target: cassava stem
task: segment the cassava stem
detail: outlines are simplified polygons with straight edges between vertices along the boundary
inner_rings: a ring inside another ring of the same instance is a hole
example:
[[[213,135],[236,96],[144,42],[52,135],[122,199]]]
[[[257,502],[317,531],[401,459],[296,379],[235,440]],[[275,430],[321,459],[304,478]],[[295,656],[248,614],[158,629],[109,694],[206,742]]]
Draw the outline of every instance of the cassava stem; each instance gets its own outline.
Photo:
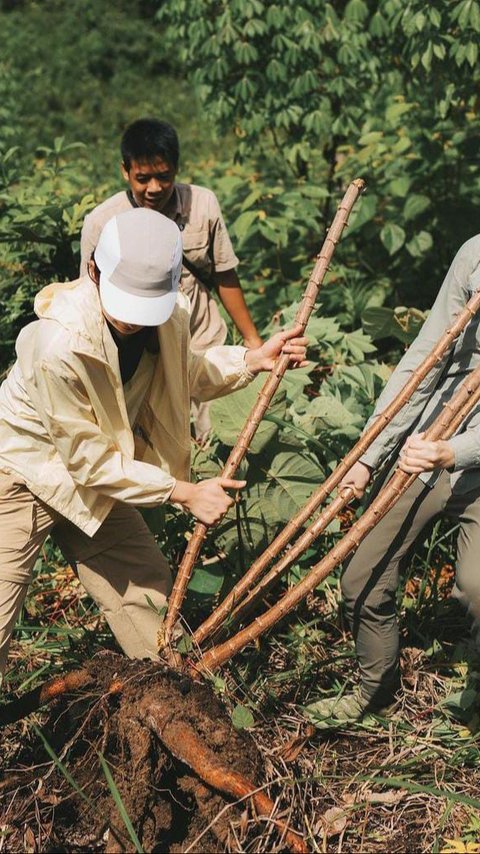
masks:
[[[299,582],[272,607],[229,640],[207,651],[195,667],[202,672],[213,670],[223,664],[240,651],[245,645],[259,637],[292,610],[332,572],[335,567],[357,548],[364,538],[393,506],[415,480],[418,475],[405,473],[398,468],[395,473],[363,515],[329,553],[311,569],[307,576]],[[431,441],[450,438],[480,399],[480,367],[468,376],[450,402],[445,404],[442,412],[426,432],[425,438]]]
[[[304,330],[315,305],[319,289],[328,268],[337,244],[348,221],[349,215],[357,198],[365,188],[365,182],[361,179],[356,179],[349,186],[337,210],[336,214],[327,234],[306,288],[294,322]],[[222,477],[232,478],[240,465],[281,381],[289,365],[289,355],[285,354],[279,357],[266,380],[223,469]],[[163,646],[168,646],[171,641],[173,629],[178,618],[194,564],[206,535],[208,528],[204,523],[197,523],[180,565],[170,598],[168,610],[163,627]]]
[[[380,414],[323,484],[316,490],[308,501],[289,522],[273,541],[257,559],[220,604],[199,627],[194,634],[194,641],[200,645],[231,617],[236,622],[248,607],[249,611],[258,598],[257,594],[248,596],[244,603],[239,604],[268,565],[287,546],[294,535],[314,513],[336,487],[349,470],[360,458],[385,428],[409,401],[412,395],[430,372],[443,358],[469,322],[480,309],[480,291],[476,291],[451,327],[446,330],[430,353],[412,374],[400,392]],[[267,590],[296,557],[295,545],[274,568],[279,571],[269,573],[255,589],[260,596]],[[320,524],[314,537],[319,535],[331,521],[329,506],[323,515],[317,520]],[[351,492],[343,504],[337,501],[335,516],[351,497]],[[324,524],[319,522],[323,516],[326,520]]]
[[[320,515],[304,532],[295,543],[269,571],[260,580],[248,593],[232,612],[228,620],[229,629],[245,619],[254,608],[260,599],[265,596],[275,583],[295,560],[312,544],[336,517],[341,511],[354,497],[354,490],[346,487],[328,506]]]

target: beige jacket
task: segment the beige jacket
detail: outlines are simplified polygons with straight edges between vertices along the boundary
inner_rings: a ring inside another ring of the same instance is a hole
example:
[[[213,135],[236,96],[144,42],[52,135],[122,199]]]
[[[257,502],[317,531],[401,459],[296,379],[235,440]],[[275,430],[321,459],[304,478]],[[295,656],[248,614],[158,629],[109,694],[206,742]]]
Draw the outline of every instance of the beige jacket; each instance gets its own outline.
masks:
[[[101,311],[97,289],[87,276],[70,283],[49,285],[36,296],[35,311],[40,319],[23,328],[16,342],[17,360],[0,389],[0,468],[20,475],[32,492],[92,537],[117,500],[138,505],[153,505],[167,500],[177,479],[190,479],[190,397],[206,400],[224,395],[246,385],[253,377],[244,364],[245,347],[213,347],[201,355],[192,353],[189,346],[189,299],[181,293],[170,320],[158,328],[159,352],[149,390],[145,395],[132,430],[129,423],[119,368],[117,350]]]

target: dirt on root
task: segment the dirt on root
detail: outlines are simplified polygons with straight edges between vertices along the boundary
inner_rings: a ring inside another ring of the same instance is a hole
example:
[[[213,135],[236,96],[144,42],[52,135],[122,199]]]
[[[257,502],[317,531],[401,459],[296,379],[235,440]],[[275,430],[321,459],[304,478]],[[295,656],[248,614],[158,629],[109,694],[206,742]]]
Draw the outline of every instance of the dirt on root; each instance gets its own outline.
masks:
[[[11,773],[11,784],[2,784],[0,791],[0,819],[8,851],[105,852],[135,851],[135,833],[144,851],[181,853],[186,850],[217,852],[229,851],[233,821],[245,825],[241,815],[246,806],[224,808],[229,802],[202,782],[187,765],[175,758],[146,724],[139,710],[151,701],[165,709],[171,725],[177,721],[189,724],[226,767],[239,772],[256,784],[261,778],[262,764],[257,748],[248,734],[235,730],[227,713],[208,685],[198,683],[173,671],[148,662],[129,661],[116,654],[98,654],[88,665],[93,687],[56,702],[40,732],[19,749]]]

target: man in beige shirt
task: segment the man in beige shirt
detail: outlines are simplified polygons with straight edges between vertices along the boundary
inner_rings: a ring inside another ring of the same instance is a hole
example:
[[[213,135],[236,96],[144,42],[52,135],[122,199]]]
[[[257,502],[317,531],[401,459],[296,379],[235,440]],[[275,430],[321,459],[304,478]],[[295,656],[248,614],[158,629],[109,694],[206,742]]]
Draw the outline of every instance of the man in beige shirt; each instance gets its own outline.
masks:
[[[278,333],[259,348],[216,346],[197,354],[190,349],[188,299],[178,291],[182,259],[181,232],[171,220],[153,210],[132,208],[110,219],[102,231],[87,274],[76,281],[49,285],[36,296],[35,309],[38,319],[21,330],[16,343],[17,360],[0,388],[0,678],[4,669],[11,635],[44,539],[51,532],[105,616],[122,649],[131,657],[157,657],[156,635],[161,625],[157,608],[164,606],[170,587],[170,568],[136,507],[173,502],[207,525],[218,521],[232,503],[225,489],[242,487],[245,482],[218,477],[190,484],[190,443],[189,414],[191,394],[206,401],[243,387],[261,370],[270,370],[281,351],[289,353],[293,367],[304,364],[305,338],[294,338],[299,329]]]
[[[101,230],[110,217],[133,207],[145,207],[162,213],[174,221],[182,231],[183,253],[181,288],[189,297],[191,308],[190,326],[192,349],[201,352],[208,348],[225,342],[226,327],[211,292],[216,291],[224,307],[240,333],[247,348],[254,348],[261,345],[261,340],[248,310],[236,270],[238,263],[215,194],[209,189],[176,181],[179,157],[179,143],[175,129],[166,122],[145,118],[133,122],[126,130],[121,140],[122,173],[129,186],[128,190],[117,193],[99,205],[85,218],[81,238],[81,275],[85,274],[91,254],[97,243]],[[209,432],[208,404],[195,403],[194,408],[195,430],[198,439],[203,440]]]

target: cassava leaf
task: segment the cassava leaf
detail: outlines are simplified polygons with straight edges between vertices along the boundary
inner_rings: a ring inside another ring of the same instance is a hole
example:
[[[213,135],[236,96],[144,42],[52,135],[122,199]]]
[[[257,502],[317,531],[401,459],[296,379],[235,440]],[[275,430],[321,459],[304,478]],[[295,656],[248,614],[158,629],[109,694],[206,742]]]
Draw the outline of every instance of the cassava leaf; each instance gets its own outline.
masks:
[[[247,387],[229,396],[218,399],[211,404],[210,413],[213,429],[220,441],[229,446],[234,445],[249,413],[257,400],[258,394],[265,381],[264,376],[259,376]],[[250,452],[256,454],[260,452],[277,432],[279,428],[271,422],[262,421],[257,430],[250,447]],[[286,411],[286,396],[285,391],[280,389],[275,395],[268,411],[282,418]]]
[[[232,723],[235,729],[241,730],[253,727],[255,722],[253,714],[245,705],[237,704],[234,708],[231,715]]]
[[[268,484],[265,495],[265,499],[270,501],[276,507],[279,519],[288,520],[305,502],[310,496],[316,487],[323,479],[323,472],[315,458],[304,454],[286,452],[277,454],[274,459],[267,474]]]

